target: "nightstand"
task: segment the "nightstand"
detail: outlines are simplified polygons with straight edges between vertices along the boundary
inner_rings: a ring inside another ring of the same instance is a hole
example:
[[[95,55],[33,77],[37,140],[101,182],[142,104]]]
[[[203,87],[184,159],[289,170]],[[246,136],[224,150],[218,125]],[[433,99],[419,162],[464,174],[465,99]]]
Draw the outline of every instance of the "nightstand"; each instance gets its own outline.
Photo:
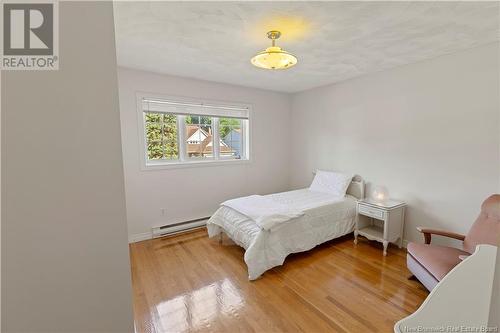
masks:
[[[357,244],[358,235],[383,243],[383,255],[387,256],[387,249],[389,242],[398,242],[399,247],[402,247],[405,211],[406,203],[402,201],[390,200],[381,203],[368,199],[362,199],[357,202],[357,209],[356,224],[354,234],[355,238],[354,243]]]

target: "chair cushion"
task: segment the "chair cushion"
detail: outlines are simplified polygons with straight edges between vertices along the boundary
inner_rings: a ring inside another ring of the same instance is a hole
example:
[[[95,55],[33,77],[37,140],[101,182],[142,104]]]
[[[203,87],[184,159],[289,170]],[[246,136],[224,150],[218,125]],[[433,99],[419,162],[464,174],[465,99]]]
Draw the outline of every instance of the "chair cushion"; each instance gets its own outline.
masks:
[[[459,255],[469,255],[469,253],[455,248],[442,246],[414,243],[409,243],[407,247],[408,253],[431,274],[439,281],[454,267],[461,262]]]

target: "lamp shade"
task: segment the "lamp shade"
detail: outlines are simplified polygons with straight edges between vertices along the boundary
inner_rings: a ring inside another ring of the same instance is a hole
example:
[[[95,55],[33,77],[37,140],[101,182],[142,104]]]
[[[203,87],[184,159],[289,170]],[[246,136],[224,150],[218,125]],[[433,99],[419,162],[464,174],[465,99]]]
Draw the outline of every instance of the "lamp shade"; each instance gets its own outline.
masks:
[[[273,70],[280,69],[287,69],[297,64],[298,60],[294,55],[289,53],[285,51],[280,47],[276,46],[275,41],[282,35],[279,31],[274,30],[267,33],[268,38],[272,40],[272,46],[265,49],[264,51],[260,52],[253,57],[252,56],[251,62],[254,66],[265,69],[269,69]]]
[[[389,197],[387,188],[383,186],[377,185],[378,186],[374,186],[371,192],[371,199],[375,201],[383,203],[383,202],[387,201]]]
[[[286,69],[293,66],[297,63],[297,58],[293,55],[287,52],[276,46],[272,46],[254,56],[251,60],[251,62],[254,66],[266,69]]]

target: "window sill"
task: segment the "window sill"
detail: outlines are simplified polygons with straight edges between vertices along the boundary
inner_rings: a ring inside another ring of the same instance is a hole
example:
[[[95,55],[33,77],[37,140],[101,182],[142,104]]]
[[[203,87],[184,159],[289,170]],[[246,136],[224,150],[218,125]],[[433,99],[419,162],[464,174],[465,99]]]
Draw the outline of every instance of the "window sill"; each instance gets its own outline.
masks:
[[[160,170],[171,169],[188,168],[203,167],[208,167],[226,165],[235,165],[248,164],[251,162],[250,159],[230,159],[226,160],[191,161],[185,162],[166,162],[150,163],[142,165],[141,169],[144,171]]]

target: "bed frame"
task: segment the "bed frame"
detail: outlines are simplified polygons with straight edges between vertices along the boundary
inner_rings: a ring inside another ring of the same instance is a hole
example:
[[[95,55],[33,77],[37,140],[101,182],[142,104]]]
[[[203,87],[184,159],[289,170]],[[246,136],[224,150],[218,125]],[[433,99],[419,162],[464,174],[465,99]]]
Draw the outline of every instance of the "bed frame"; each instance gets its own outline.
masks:
[[[355,197],[359,200],[364,199],[365,195],[365,183],[361,176],[355,175],[357,176],[354,176],[352,181],[347,190],[347,194],[351,195]]]

